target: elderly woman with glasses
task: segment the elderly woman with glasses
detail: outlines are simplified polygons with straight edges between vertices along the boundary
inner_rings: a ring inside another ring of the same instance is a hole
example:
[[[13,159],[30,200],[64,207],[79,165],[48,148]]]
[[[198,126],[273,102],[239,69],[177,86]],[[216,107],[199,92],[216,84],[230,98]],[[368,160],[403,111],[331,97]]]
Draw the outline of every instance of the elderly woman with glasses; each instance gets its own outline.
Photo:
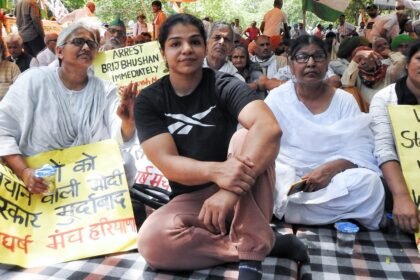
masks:
[[[328,53],[322,40],[313,36],[301,36],[292,44],[289,56],[289,65],[294,78],[269,93],[266,102],[276,116],[283,133],[280,140],[280,150],[276,160],[276,188],[274,213],[279,218],[285,218],[285,222],[313,225],[333,223],[343,219],[353,219],[368,229],[377,229],[383,216],[384,192],[380,177],[380,173],[373,154],[374,144],[373,134],[369,127],[371,120],[369,116],[361,113],[354,97],[342,90],[334,88],[327,84],[324,79],[328,66]],[[294,183],[300,181],[296,188],[290,188]]]
[[[7,94],[0,104],[0,156],[4,161],[24,182],[31,193],[41,193],[47,190],[46,182],[41,178],[34,177],[34,170],[28,167],[25,162],[25,157],[34,155],[42,152],[87,144],[107,139],[114,138],[122,145],[130,144],[135,134],[135,126],[132,112],[134,96],[129,96],[123,93],[120,102],[115,85],[88,74],[88,69],[97,52],[98,42],[96,31],[80,23],[70,26],[62,31],[58,37],[56,51],[60,66],[56,68],[42,67],[30,69],[21,75],[10,88]]]

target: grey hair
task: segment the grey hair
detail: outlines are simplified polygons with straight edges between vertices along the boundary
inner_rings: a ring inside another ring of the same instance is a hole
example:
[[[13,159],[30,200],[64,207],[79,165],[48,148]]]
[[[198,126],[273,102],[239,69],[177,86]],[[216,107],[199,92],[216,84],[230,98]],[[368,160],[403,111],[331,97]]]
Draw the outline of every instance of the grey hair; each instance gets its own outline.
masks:
[[[6,42],[6,44],[11,42],[13,41],[17,41],[22,47],[23,45],[23,40],[21,36],[17,33],[13,33],[13,34],[8,35],[5,40]]]
[[[98,43],[99,38],[97,36],[97,31],[93,28],[82,22],[78,22],[73,24],[72,24],[61,31],[57,39],[57,46],[61,46],[65,45],[68,38],[79,29],[83,29],[89,32],[93,36],[94,40]]]
[[[210,39],[212,34],[217,30],[224,28],[228,29],[229,30],[231,42],[235,41],[234,40],[234,33],[233,29],[231,25],[225,22],[214,22],[208,34],[207,39],[208,40]]]

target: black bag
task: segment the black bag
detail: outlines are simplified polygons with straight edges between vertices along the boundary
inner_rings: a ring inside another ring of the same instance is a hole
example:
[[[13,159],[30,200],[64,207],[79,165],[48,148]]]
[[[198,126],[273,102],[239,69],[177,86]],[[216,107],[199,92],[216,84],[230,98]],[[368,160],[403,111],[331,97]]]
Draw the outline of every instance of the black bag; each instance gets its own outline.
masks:
[[[171,192],[164,189],[143,184],[137,184],[137,183],[132,186],[131,192],[134,198],[138,200],[144,204],[154,209],[157,209],[169,202],[170,198]]]

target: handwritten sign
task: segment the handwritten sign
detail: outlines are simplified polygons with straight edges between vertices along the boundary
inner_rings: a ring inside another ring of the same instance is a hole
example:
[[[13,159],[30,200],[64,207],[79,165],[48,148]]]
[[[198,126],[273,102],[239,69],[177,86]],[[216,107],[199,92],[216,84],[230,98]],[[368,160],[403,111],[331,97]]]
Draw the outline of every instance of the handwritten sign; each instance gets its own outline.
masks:
[[[135,178],[135,183],[147,185],[152,187],[161,188],[171,192],[169,182],[159,169],[152,164],[146,156],[143,151],[139,144],[136,145],[132,145],[129,152],[134,158],[137,171]]]
[[[106,140],[98,143],[48,152],[27,158],[27,163],[30,167],[38,168],[48,163],[58,168],[55,181],[56,185],[55,191],[50,195],[30,193],[22,181],[6,166],[0,165],[0,263],[12,264],[27,267],[43,266],[55,263],[129,250],[136,247],[137,230],[133,216],[132,207],[119,148],[116,142],[112,140]]]
[[[388,109],[391,120],[395,141],[404,177],[413,200],[418,208],[420,204],[420,106],[418,105],[413,106],[409,105],[389,105]],[[420,232],[416,232],[416,244],[420,252]]]
[[[159,44],[155,41],[123,48],[116,49],[98,53],[98,54],[93,62],[93,67],[96,75],[102,79],[109,80],[119,85],[126,85],[131,82],[138,82],[139,88],[143,88],[158,80],[161,77],[167,72],[165,63],[160,52]]]

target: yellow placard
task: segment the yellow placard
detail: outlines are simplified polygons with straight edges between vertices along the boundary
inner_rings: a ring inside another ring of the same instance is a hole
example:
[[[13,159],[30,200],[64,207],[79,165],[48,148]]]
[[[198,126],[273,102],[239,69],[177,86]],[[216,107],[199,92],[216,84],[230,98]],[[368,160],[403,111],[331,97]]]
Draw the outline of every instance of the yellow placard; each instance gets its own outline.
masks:
[[[140,44],[129,47],[121,48],[98,53],[93,63],[95,75],[105,80],[111,81],[119,85],[126,85],[132,82],[138,82],[140,89],[145,87],[156,81],[167,73],[167,69],[165,63],[161,54],[158,42],[154,41],[149,43]]]
[[[419,208],[420,202],[420,105],[389,105],[388,108],[393,130],[395,142],[405,180],[409,189],[410,194],[417,207]],[[416,232],[416,244],[420,252],[420,232]]]
[[[135,248],[136,243],[137,231],[133,215],[132,207],[118,144],[113,140],[106,140],[97,143],[60,150],[51,151],[27,158],[27,164],[33,168],[38,168],[47,163],[57,167],[55,181],[56,189],[51,195],[31,194],[20,179],[6,166],[0,165],[0,263],[12,264],[27,267],[45,266],[50,264],[117,252],[122,252]]]

